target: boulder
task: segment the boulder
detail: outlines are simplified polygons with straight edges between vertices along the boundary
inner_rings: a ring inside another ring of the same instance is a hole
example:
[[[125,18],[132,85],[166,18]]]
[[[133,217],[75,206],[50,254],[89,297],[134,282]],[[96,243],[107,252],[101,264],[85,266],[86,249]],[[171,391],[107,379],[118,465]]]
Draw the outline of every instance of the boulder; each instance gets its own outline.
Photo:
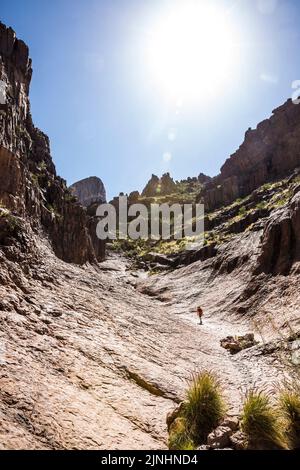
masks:
[[[228,416],[222,421],[221,426],[224,427],[230,428],[233,432],[237,431],[239,427],[239,421],[238,417],[234,416]]]
[[[229,336],[221,340],[220,343],[223,348],[230,351],[231,354],[236,354],[241,351],[252,347],[256,345],[258,343],[255,341],[254,334],[252,333],[243,336],[239,336],[233,337],[234,336]]]
[[[229,446],[230,442],[230,437],[233,433],[233,430],[229,427],[223,426],[219,426],[219,427],[209,434],[207,440],[207,444],[213,449],[221,449],[226,447]]]
[[[237,431],[237,432],[231,435],[229,439],[231,444],[235,450],[246,450],[248,446],[246,437],[244,433],[240,431]]]
[[[168,430],[169,431],[174,421],[179,417],[182,412],[184,408],[184,402],[181,402],[178,406],[167,414],[166,422]]]
[[[202,445],[198,447],[197,450],[198,451],[207,451],[211,450],[210,446],[208,445]]]

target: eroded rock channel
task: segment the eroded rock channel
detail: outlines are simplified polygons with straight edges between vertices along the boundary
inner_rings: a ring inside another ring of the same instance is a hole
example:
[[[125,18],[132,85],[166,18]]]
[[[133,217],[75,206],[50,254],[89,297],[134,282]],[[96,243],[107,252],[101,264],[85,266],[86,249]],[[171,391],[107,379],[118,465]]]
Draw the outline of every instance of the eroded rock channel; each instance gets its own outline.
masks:
[[[2,448],[101,449],[151,449],[166,448],[167,431],[165,421],[167,412],[184,397],[185,381],[194,370],[205,368],[213,369],[220,375],[231,407],[238,411],[241,389],[254,382],[272,382],[279,372],[276,356],[265,357],[255,348],[233,357],[220,346],[220,340],[228,334],[246,332],[251,324],[245,319],[232,316],[226,317],[226,311],[247,276],[242,270],[235,276],[215,279],[208,290],[204,291],[202,286],[208,281],[210,266],[203,272],[197,263],[174,273],[155,277],[145,280],[127,270],[127,261],[113,254],[100,266],[77,267],[60,261],[45,246],[40,245],[43,262],[31,267],[30,277],[24,275],[20,269],[14,273],[17,284],[13,290],[9,281],[0,287],[1,299],[1,428],[0,440]],[[193,308],[200,298],[207,308],[203,327],[199,328]],[[168,284],[168,296],[164,300],[142,293],[146,289],[159,290],[163,284]],[[0,273],[10,278],[13,274],[9,266]]]

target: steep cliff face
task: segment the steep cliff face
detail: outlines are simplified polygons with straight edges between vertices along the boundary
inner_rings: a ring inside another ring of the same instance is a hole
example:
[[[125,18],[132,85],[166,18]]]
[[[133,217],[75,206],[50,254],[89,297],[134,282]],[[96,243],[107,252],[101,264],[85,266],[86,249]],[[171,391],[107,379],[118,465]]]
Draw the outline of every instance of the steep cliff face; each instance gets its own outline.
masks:
[[[15,216],[26,218],[32,230],[43,229],[48,236],[56,255],[65,261],[82,264],[88,261],[104,258],[104,245],[95,237],[91,237],[88,229],[90,225],[88,216],[83,208],[75,202],[73,196],[67,188],[64,180],[57,176],[50,152],[49,138],[39,130],[34,127],[30,113],[29,90],[32,73],[31,63],[27,46],[21,41],[17,39],[13,30],[0,23],[0,72],[1,94],[0,115],[0,201],[2,206]]]
[[[266,225],[263,233],[260,254],[257,265],[256,273],[263,273],[276,275],[279,274],[285,275],[289,274],[295,263],[299,263],[300,259],[300,242],[299,238],[300,228],[300,185],[295,190],[295,195],[285,207],[273,213]]]
[[[207,184],[201,195],[206,205],[207,210],[212,210],[223,205],[229,204],[238,198],[244,197],[263,184],[278,178],[284,177],[295,168],[300,166],[300,106],[288,100],[285,104],[274,110],[271,118],[260,123],[255,130],[249,129],[246,133],[244,142],[237,151],[225,163],[221,169],[221,173]]]
[[[100,204],[106,202],[106,193],[104,185],[101,179],[97,177],[90,177],[79,181],[73,184],[70,188],[72,192],[77,198],[82,205],[87,208],[94,204]]]

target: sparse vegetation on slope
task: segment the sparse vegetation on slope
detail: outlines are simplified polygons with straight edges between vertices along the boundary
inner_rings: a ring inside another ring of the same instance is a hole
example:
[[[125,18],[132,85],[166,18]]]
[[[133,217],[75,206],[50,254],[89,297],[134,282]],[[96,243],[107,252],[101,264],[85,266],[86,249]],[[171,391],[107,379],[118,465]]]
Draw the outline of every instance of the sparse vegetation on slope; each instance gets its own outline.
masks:
[[[242,232],[255,230],[255,224],[261,219],[269,216],[271,212],[287,204],[293,196],[295,188],[299,182],[299,177],[296,173],[291,177],[263,185],[248,196],[238,199],[228,206],[224,206],[206,214],[204,222],[205,230],[204,246],[212,244],[219,246],[229,241],[235,235]],[[179,240],[174,240],[172,233],[172,216],[171,218],[171,236],[169,240],[144,240],[118,241],[111,244],[114,250],[123,252],[130,258],[136,260],[138,264],[143,264],[151,269],[157,269],[152,265],[151,252],[168,256],[179,254],[185,251],[187,246],[192,240],[185,237]],[[201,184],[193,181],[176,182],[177,191],[171,194],[144,196],[137,195],[133,203],[145,204],[150,211],[151,204],[166,204],[171,205],[176,203],[181,205],[195,203]],[[192,222],[196,224],[195,217]]]

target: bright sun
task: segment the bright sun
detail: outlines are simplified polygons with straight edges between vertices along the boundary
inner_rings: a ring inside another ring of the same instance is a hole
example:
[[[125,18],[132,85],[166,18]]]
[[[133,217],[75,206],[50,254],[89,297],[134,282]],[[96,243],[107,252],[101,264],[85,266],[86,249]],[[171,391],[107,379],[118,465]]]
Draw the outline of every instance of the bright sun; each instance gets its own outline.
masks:
[[[219,8],[208,6],[208,2],[201,1],[190,1],[186,0],[172,8],[171,12],[161,19],[152,32],[149,44],[149,57],[150,67],[155,78],[171,97],[177,99],[202,98],[208,94],[215,93],[233,73],[235,61],[235,36],[225,11]]]

